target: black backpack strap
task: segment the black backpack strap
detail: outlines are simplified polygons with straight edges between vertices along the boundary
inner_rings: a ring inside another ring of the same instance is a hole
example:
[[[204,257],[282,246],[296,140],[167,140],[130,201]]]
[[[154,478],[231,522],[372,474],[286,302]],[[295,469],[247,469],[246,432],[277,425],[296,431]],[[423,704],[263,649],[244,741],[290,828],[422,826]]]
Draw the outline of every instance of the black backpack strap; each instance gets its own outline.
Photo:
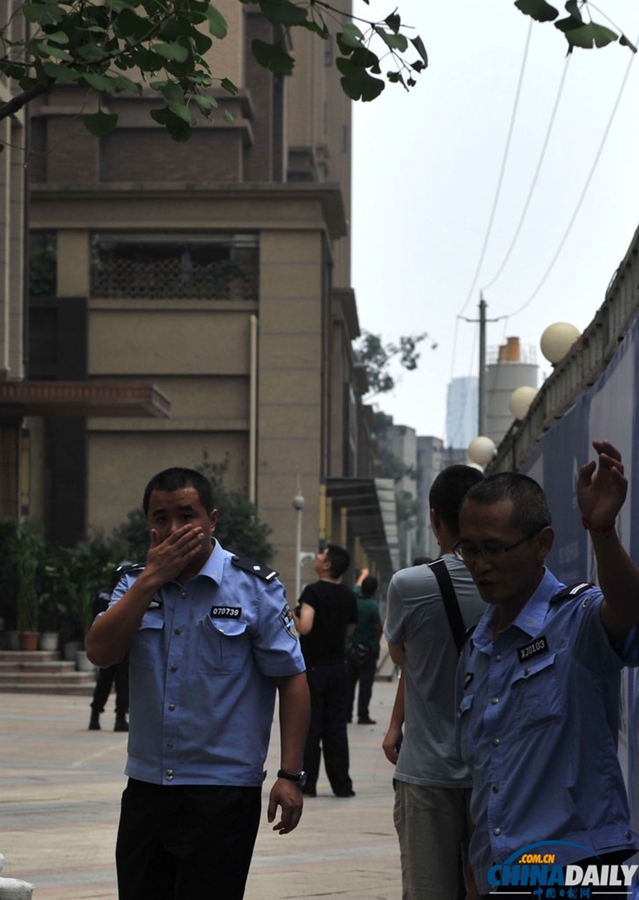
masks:
[[[454,587],[444,559],[440,559],[428,564],[428,566],[436,577],[442,597],[453,638],[459,654],[464,644],[466,630]]]

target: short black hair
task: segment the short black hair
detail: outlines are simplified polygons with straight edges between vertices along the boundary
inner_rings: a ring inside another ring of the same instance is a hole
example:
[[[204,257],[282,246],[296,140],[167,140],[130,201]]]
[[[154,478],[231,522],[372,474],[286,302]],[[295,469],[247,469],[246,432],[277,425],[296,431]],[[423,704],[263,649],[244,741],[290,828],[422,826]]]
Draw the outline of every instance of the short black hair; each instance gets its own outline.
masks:
[[[483,472],[473,467],[461,464],[457,464],[448,467],[438,474],[432,484],[429,494],[429,505],[441,519],[446,527],[454,537],[459,536],[459,514],[464,499],[471,488],[483,479]]]
[[[326,559],[331,563],[330,574],[331,578],[340,578],[346,571],[350,564],[350,557],[347,551],[338,545],[328,543],[326,546]]]
[[[486,477],[469,491],[465,499],[481,505],[491,505],[506,499],[511,500],[513,508],[512,524],[526,534],[532,535],[552,524],[552,517],[546,496],[542,488],[535,480],[524,474],[512,472],[505,472]]]
[[[146,518],[148,513],[150,498],[153,491],[159,491],[172,492],[186,488],[191,487],[197,491],[200,502],[209,516],[214,508],[214,500],[211,484],[205,476],[195,470],[182,467],[173,467],[160,471],[150,480],[145,489],[143,500],[143,509]]]
[[[369,575],[363,579],[360,586],[361,590],[360,596],[364,599],[372,598],[377,590],[379,585],[378,578]]]

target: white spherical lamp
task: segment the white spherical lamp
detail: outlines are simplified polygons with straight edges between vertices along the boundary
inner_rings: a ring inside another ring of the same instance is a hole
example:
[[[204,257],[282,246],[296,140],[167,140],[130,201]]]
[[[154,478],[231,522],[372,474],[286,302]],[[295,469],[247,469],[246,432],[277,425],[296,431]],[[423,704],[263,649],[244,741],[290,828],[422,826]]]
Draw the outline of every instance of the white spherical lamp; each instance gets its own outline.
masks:
[[[483,436],[478,436],[471,441],[467,449],[467,455],[472,462],[482,467],[488,465],[494,457],[496,450],[495,444],[489,437]]]
[[[510,410],[514,418],[518,420],[524,419],[527,414],[531,404],[537,393],[537,389],[529,386],[521,386],[512,393],[509,403]]]
[[[564,322],[556,322],[547,327],[542,334],[540,341],[541,350],[545,358],[553,364],[560,362],[568,352],[573,344],[580,336],[580,332],[574,325]]]

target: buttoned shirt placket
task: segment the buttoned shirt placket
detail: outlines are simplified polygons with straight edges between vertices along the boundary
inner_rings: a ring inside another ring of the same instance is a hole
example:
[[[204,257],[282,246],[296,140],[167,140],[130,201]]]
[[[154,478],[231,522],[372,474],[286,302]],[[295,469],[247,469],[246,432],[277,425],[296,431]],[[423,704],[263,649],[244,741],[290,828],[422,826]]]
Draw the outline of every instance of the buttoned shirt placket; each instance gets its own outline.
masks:
[[[509,846],[508,837],[503,824],[507,820],[501,788],[501,780],[506,771],[506,758],[509,740],[513,737],[508,731],[507,721],[510,716],[512,728],[512,714],[508,707],[512,700],[510,688],[514,670],[513,656],[523,635],[532,636],[541,628],[548,610],[548,600],[536,603],[532,615],[530,608],[524,610],[508,628],[493,637],[493,630],[496,624],[497,613],[485,620],[473,641],[475,650],[480,652],[488,665],[488,676],[486,684],[483,723],[489,758],[488,769],[490,777],[490,788],[487,794],[487,826],[493,858],[502,858]]]
[[[165,698],[163,718],[162,753],[162,770],[165,783],[171,783],[174,779],[178,764],[179,739],[181,671],[188,624],[188,588],[175,584],[165,587],[166,594],[170,591],[170,599],[165,600],[165,638],[167,642],[167,660],[165,676]]]

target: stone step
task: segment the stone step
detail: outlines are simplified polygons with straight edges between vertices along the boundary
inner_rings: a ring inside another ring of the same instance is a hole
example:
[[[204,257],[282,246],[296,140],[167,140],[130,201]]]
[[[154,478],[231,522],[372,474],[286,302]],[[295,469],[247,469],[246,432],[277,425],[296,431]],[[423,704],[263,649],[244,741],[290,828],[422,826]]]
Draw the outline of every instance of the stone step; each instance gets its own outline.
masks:
[[[5,673],[14,672],[18,673],[25,672],[42,672],[60,673],[70,671],[74,672],[76,667],[74,662],[60,660],[42,661],[10,661],[6,662],[0,660],[0,675]]]
[[[38,662],[59,660],[61,655],[56,651],[30,651],[8,650],[0,650],[0,663],[5,662]]]
[[[0,692],[57,694],[91,696],[95,687],[95,671],[76,671],[75,662],[62,660],[56,651],[0,651]]]
[[[66,684],[54,683],[56,684],[46,683],[36,685],[17,683],[4,685],[0,678],[0,694],[4,693],[37,694],[68,696],[81,696],[92,697],[94,689],[95,682],[87,683],[72,683]],[[2,701],[0,699],[0,709],[2,705]]]
[[[63,684],[68,683],[95,684],[95,676],[93,672],[79,672],[73,668],[69,670],[54,673],[48,672],[6,672],[0,671],[0,684],[13,684],[20,683],[27,684],[58,683]]]

